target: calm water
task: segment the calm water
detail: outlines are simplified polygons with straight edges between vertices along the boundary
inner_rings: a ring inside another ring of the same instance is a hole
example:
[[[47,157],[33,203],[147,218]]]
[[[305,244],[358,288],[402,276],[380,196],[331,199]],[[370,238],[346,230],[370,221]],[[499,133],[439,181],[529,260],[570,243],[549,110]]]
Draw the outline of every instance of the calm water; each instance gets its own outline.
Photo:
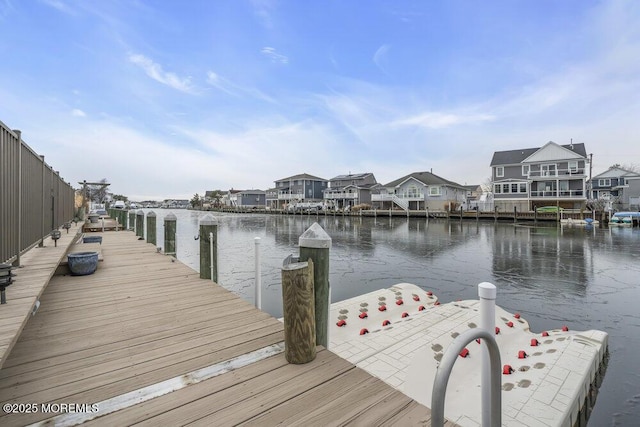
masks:
[[[535,332],[567,325],[574,330],[599,329],[609,333],[609,364],[589,426],[638,426],[640,417],[640,230],[628,228],[594,229],[505,224],[398,218],[357,218],[262,215],[229,215],[215,213],[218,222],[219,283],[252,303],[254,292],[254,237],[261,237],[263,309],[276,317],[281,316],[280,266],[288,254],[298,255],[298,237],[316,220],[332,238],[330,277],[333,302],[403,282],[411,282],[434,292],[443,303],[459,299],[477,299],[477,284],[486,280],[498,286],[497,304],[508,311],[521,313]],[[198,233],[198,223],[204,212],[177,210],[177,258],[195,270],[199,269],[199,243],[193,239]],[[163,219],[169,210],[155,210],[158,217],[158,240],[163,240]]]

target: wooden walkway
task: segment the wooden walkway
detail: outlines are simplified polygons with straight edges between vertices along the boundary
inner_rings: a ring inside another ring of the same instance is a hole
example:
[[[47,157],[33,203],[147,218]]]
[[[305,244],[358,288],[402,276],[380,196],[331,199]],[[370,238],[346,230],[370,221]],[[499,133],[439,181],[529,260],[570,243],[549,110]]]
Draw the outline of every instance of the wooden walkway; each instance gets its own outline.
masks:
[[[43,247],[37,247],[33,248],[20,257],[22,267],[12,270],[16,275],[12,284],[5,289],[7,303],[0,306],[0,367],[2,367],[28,320],[35,304],[42,294],[54,273],[58,264],[63,260],[68,249],[72,242],[78,238],[78,234],[81,225],[72,223],[69,232],[62,231],[60,239],[56,243],[49,237],[45,239]]]
[[[28,409],[17,404],[35,405],[36,413],[10,414],[0,413],[0,425],[11,426],[50,420],[56,425],[71,425],[85,420],[90,425],[276,425],[429,425],[430,410],[332,353],[320,348],[316,360],[306,365],[288,365],[282,352],[201,381],[185,374],[218,364],[229,367],[230,361],[249,353],[280,345],[284,339],[283,324],[212,282],[201,280],[196,272],[170,257],[157,253],[155,247],[140,240],[130,231],[95,233],[103,236],[102,252],[104,260],[92,276],[54,276],[41,298],[40,311],[30,319],[0,372],[0,402],[16,404],[14,409]],[[127,393],[143,389],[148,390],[171,381],[183,384],[176,391],[162,390],[163,395],[141,402],[136,393],[129,404],[115,404]],[[95,405],[82,408],[74,415],[69,407],[48,404]]]

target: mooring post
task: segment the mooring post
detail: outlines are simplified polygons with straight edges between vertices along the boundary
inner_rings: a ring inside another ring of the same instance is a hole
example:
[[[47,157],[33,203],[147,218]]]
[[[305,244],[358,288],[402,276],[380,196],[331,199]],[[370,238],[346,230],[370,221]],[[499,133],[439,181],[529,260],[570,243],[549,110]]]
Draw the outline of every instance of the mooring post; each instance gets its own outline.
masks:
[[[261,272],[260,249],[260,245],[261,241],[260,237],[254,237],[255,253],[255,308],[262,309],[261,298]]]
[[[332,240],[322,227],[316,222],[311,225],[299,238],[300,256],[301,260],[311,259],[314,265],[313,272],[313,280],[315,303],[315,315],[316,343],[328,348],[327,332],[328,324],[328,316],[330,303],[329,298],[329,267],[330,251]]]
[[[166,255],[171,255],[176,256],[176,230],[177,218],[174,213],[169,213],[164,219],[164,251]]]
[[[463,207],[461,204],[460,209],[460,220],[462,223],[463,215]]]
[[[136,225],[135,230],[136,232],[136,236],[140,237],[144,237],[144,213],[141,209],[136,212]]]
[[[517,206],[514,206],[514,223],[518,222],[517,221]]]
[[[478,285],[478,293],[480,300],[480,328],[492,334],[495,333],[495,304],[497,292],[496,286],[488,282],[483,282]],[[481,386],[481,402],[482,426],[491,426],[491,367],[488,347],[486,342],[482,342],[482,355]]]
[[[155,246],[157,245],[156,232],[156,215],[153,211],[147,212],[147,228],[146,232],[147,238],[147,242],[152,244]]]
[[[314,262],[310,259],[306,262],[301,262],[285,264],[282,269],[282,284],[285,350],[285,357],[288,362],[294,364],[303,364],[314,360],[316,356],[316,323],[314,296]]]
[[[200,252],[200,278],[211,280],[217,283],[218,281],[217,254],[217,221],[211,214],[207,214],[201,218],[199,228]]]
[[[133,210],[128,212],[128,225],[127,229],[130,230],[135,230],[135,226],[136,216],[135,212]]]

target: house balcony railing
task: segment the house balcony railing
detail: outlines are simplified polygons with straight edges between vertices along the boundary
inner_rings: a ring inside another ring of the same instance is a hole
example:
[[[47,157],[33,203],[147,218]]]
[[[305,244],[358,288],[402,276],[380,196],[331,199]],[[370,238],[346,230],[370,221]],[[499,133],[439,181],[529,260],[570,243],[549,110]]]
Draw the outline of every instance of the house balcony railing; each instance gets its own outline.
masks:
[[[326,192],[324,195],[324,199],[330,200],[341,199],[357,199],[358,194],[356,193],[340,192],[341,193],[333,192]]]
[[[278,200],[299,200],[304,199],[304,194],[302,193],[281,193],[283,194],[278,194]]]
[[[530,195],[533,198],[586,198],[584,190],[557,190],[541,191],[531,190]]]
[[[527,177],[531,179],[540,178],[551,178],[560,177],[565,178],[568,176],[576,176],[576,178],[583,177],[585,176],[585,171],[582,167],[577,169],[565,169],[545,170],[541,170],[529,171]]]

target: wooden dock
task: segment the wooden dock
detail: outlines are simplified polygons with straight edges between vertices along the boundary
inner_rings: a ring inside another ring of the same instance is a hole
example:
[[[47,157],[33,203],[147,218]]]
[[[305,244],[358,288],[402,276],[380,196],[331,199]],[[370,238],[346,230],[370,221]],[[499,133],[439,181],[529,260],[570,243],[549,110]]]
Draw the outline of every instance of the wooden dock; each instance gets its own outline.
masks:
[[[140,240],[130,231],[101,233],[103,259],[95,273],[89,276],[54,276],[40,297],[41,305],[37,314],[29,319],[0,372],[0,399],[6,412],[0,413],[0,425],[7,426],[46,422],[50,425],[73,425],[83,423],[91,425],[276,425],[429,425],[430,410],[333,353],[319,347],[315,361],[302,365],[287,364],[282,351],[284,336],[282,323],[214,283],[200,279],[197,273],[173,258],[156,252],[156,247]],[[9,289],[17,291],[25,286],[22,273]]]

